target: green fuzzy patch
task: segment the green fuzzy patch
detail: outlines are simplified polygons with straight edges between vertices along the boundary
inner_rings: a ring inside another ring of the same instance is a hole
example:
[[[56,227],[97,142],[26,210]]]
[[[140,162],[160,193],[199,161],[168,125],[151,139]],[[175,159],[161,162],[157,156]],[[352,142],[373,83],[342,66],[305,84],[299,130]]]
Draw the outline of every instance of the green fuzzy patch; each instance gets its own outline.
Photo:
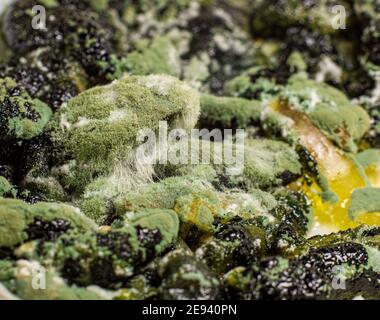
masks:
[[[162,239],[159,244],[156,245],[156,251],[159,253],[177,238],[179,230],[179,220],[177,214],[173,210],[151,209],[142,210],[135,214],[130,216],[127,221],[131,225],[135,227],[138,226],[152,230],[157,229],[159,230],[162,237]]]
[[[242,175],[234,176],[229,177],[234,184],[243,183],[246,187],[264,189],[282,184],[281,176],[284,174],[288,174],[295,177],[301,174],[302,167],[297,154],[290,146],[283,142],[271,140],[248,140],[245,145],[244,154],[245,152],[245,157],[244,170]]]
[[[200,121],[207,123],[210,125],[221,125],[225,128],[230,129],[234,127],[241,129],[247,128],[250,125],[255,121],[259,120],[263,109],[258,101],[240,98],[220,97],[209,95],[201,95],[201,117]]]
[[[357,151],[356,142],[370,129],[370,119],[366,111],[360,107],[350,102],[346,96],[338,90],[330,86],[323,83],[317,83],[314,81],[292,77],[282,95],[291,105],[308,115],[315,125],[319,128],[333,141],[340,147],[345,150],[353,152]]]
[[[186,225],[187,226],[196,226],[199,231],[206,232],[212,232],[214,229],[213,223],[215,218],[220,215],[221,208],[220,207],[220,199],[215,192],[211,191],[205,191],[203,192],[196,192],[179,197],[176,201],[175,206],[175,210],[179,216],[181,221],[185,226],[181,229],[187,229]]]
[[[39,0],[38,2],[43,6],[47,8],[53,8],[58,6],[59,4],[60,3],[56,0]]]
[[[127,67],[131,74],[136,75],[161,74],[166,74],[179,77],[181,72],[180,55],[170,38],[165,36],[160,36],[151,41],[145,40],[140,40],[136,46],[136,50],[128,54],[126,61]]]
[[[207,185],[195,177],[186,176],[184,177],[176,177],[168,178],[158,183],[154,183],[143,186],[134,191],[122,196],[115,200],[116,211],[121,213],[127,211],[138,211],[144,208],[152,208],[173,209],[178,198],[196,191],[206,190]]]
[[[98,11],[107,9],[109,1],[110,0],[88,0],[90,4],[93,9],[98,10]]]
[[[2,112],[1,116],[6,118],[7,122],[5,128],[0,128],[5,131],[5,136],[1,139],[10,140],[16,139],[27,140],[31,139],[42,133],[43,130],[52,115],[51,109],[44,103],[36,99],[32,99],[26,91],[22,89],[19,89],[15,81],[9,78],[0,79],[0,102],[4,103],[5,108]],[[7,108],[18,108],[13,111],[11,115],[7,113]],[[15,89],[19,92],[16,94],[12,93]]]
[[[275,83],[276,82],[272,79],[261,76],[259,76],[261,71],[266,68],[260,67],[252,67],[238,76],[232,79],[226,83],[225,88],[225,94],[229,96],[242,97],[257,96],[257,100],[266,101],[270,99],[279,94],[279,93],[282,88],[282,86]],[[257,78],[253,83],[252,78]]]
[[[380,151],[376,149],[368,149],[356,155],[356,159],[361,166],[365,169],[370,167],[374,165],[379,165],[380,163]]]
[[[15,199],[17,191],[13,188],[13,187],[8,181],[8,180],[1,176],[0,177],[0,197],[8,196],[10,195],[14,197]]]
[[[30,300],[99,300],[102,298],[95,293],[91,292],[84,288],[79,288],[74,285],[70,287],[53,269],[41,269],[42,267],[39,263],[35,261],[20,260],[14,263],[6,261],[0,261],[0,281],[7,289],[21,299]],[[36,277],[36,270],[45,270],[45,276],[42,281],[39,281],[43,278]]]
[[[351,197],[351,201],[349,209],[349,216],[354,220],[362,214],[380,212],[380,188],[361,188],[363,189],[358,189],[354,191]]]
[[[26,230],[29,224],[37,217],[41,218],[47,221],[59,218],[70,222],[71,226],[86,230],[87,229],[96,229],[96,224],[91,220],[86,217],[73,207],[64,204],[54,203],[38,203],[34,205],[27,204],[22,201],[13,199],[0,199],[0,247],[12,247],[25,241],[27,238]]]
[[[53,140],[63,149],[63,157],[72,160],[72,166],[68,175],[74,177],[67,182],[75,184],[75,178],[79,175],[78,184],[82,187],[95,176],[104,175],[110,173],[116,163],[122,162],[133,157],[133,149],[143,143],[137,139],[142,129],[157,130],[161,121],[167,120],[170,127],[183,129],[188,131],[196,124],[200,109],[198,93],[182,82],[173,77],[164,75],[153,75],[144,77],[137,76],[125,77],[106,86],[96,87],[86,91],[69,101],[68,106],[60,109],[51,125]]]

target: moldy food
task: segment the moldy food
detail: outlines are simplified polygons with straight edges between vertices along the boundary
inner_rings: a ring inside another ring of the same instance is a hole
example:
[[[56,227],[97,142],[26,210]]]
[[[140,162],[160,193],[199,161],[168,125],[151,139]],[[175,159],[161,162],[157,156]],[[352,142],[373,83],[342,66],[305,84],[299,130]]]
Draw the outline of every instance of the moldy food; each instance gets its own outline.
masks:
[[[380,255],[380,7],[376,0],[342,1],[263,0],[257,1],[140,0],[15,0],[4,8],[0,20],[0,299],[379,299]],[[228,146],[229,135],[208,141],[190,134],[193,129],[232,129],[232,143],[238,140],[237,129],[244,129],[244,153],[240,170],[230,175],[226,164],[215,161],[208,163],[141,163],[135,159],[142,142],[141,129],[147,129],[151,135],[160,133],[164,121],[168,130],[181,129],[182,138],[167,147],[182,150],[195,143],[201,143],[190,155],[194,156],[208,142],[212,151]],[[33,8],[36,4],[45,6],[47,20],[46,30],[32,28]],[[47,290],[33,289],[33,273],[37,268],[45,270]],[[336,28],[337,14],[334,5],[346,9],[345,29]],[[346,290],[339,290],[334,284],[336,279],[344,280]]]

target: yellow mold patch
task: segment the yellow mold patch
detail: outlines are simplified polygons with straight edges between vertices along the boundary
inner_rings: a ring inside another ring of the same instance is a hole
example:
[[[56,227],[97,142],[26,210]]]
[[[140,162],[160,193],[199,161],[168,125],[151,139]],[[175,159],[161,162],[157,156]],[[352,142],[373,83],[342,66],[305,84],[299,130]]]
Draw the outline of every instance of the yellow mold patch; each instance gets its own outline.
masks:
[[[354,190],[366,187],[367,183],[354,161],[348,157],[331,142],[312,122],[305,114],[293,109],[285,102],[276,100],[271,103],[271,108],[285,116],[290,118],[293,122],[292,126],[299,137],[301,144],[308,149],[318,163],[321,173],[327,178],[331,191],[335,193],[339,199],[337,203],[331,203],[322,200],[322,190],[316,182],[307,178],[303,178],[291,185],[291,188],[303,191],[311,202],[313,213],[314,230],[311,230],[312,234],[329,232],[334,232],[359,226],[361,224],[376,225],[380,225],[380,213],[370,213],[360,215],[355,221],[350,218],[348,212],[351,196]],[[366,170],[366,174],[370,183],[374,187],[380,187],[380,168],[372,166]]]

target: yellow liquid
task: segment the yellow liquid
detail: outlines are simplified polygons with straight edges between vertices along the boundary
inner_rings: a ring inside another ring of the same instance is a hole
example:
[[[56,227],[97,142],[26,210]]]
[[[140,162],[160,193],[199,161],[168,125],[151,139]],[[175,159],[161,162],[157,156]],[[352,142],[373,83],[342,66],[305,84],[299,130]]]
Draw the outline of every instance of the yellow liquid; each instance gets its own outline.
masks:
[[[366,182],[360,173],[355,163],[336,147],[312,122],[307,116],[300,112],[292,109],[286,104],[276,100],[271,103],[271,108],[293,120],[293,128],[299,135],[301,143],[313,156],[318,163],[320,169],[323,174],[328,180],[331,191],[335,192],[339,198],[338,202],[333,204],[328,202],[324,202],[321,197],[322,190],[315,181],[310,186],[303,178],[290,186],[291,188],[303,191],[311,202],[313,213],[313,224],[331,232],[349,229],[364,224],[380,226],[380,213],[374,213],[362,214],[354,221],[348,216],[348,210],[352,193],[356,189],[366,187]],[[380,169],[375,167],[366,171],[369,180],[374,187],[380,186]]]

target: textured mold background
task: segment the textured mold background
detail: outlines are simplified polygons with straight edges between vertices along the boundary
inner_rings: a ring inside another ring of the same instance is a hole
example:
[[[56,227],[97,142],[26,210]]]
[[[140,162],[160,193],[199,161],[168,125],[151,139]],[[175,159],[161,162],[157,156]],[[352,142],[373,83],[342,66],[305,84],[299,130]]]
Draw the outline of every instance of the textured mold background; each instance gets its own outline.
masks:
[[[0,0],[0,14],[6,6],[10,3],[14,1],[12,0]]]

